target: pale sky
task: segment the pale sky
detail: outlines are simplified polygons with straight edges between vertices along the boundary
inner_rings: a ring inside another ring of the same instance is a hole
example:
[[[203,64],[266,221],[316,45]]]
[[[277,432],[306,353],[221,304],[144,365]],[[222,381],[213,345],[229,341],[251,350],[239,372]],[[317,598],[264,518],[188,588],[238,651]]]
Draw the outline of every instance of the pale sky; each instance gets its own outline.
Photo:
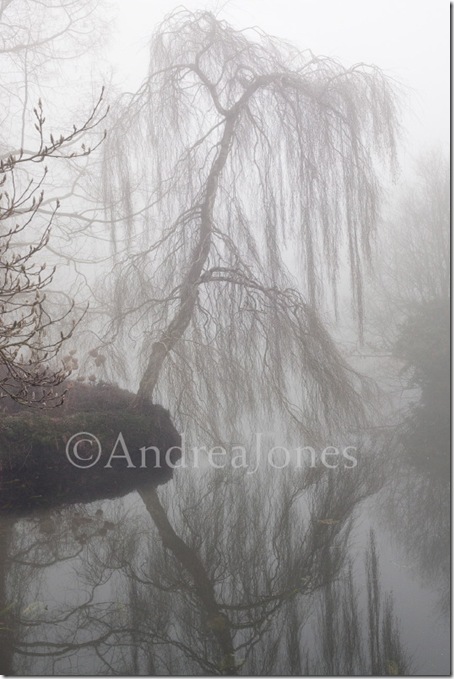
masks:
[[[338,58],[347,66],[360,61],[377,65],[404,85],[404,126],[407,131],[407,148],[410,154],[435,144],[449,148],[449,132],[450,3],[445,0],[308,0],[187,0],[184,5],[190,9],[212,9],[238,29],[256,24],[268,32],[288,40],[303,48],[310,48],[313,52]],[[122,88],[130,90],[137,88],[145,75],[148,59],[147,45],[153,29],[167,13],[178,6],[178,2],[170,0],[113,0],[112,4],[117,17],[115,33],[110,45],[108,57],[117,71],[116,81]]]

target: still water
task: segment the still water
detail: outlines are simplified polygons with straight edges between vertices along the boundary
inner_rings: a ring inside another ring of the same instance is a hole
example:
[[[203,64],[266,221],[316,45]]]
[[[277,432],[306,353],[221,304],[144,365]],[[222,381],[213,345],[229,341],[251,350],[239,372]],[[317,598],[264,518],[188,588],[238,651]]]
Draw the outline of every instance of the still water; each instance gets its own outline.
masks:
[[[218,469],[209,466],[178,468],[173,475],[116,489],[104,488],[102,479],[77,493],[48,492],[45,509],[37,500],[19,507],[3,489],[0,499],[0,671],[7,675],[336,675],[445,675],[450,673],[449,600],[449,467],[445,442],[418,457],[407,448],[398,427],[379,427],[360,434],[356,467],[274,468],[262,465],[253,474],[243,467]]]

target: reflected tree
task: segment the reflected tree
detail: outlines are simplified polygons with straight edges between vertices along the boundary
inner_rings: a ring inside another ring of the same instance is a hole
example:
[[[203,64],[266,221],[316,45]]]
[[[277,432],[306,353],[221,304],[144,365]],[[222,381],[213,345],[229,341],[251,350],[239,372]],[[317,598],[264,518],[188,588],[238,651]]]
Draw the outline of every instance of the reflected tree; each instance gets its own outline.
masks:
[[[13,603],[12,622],[20,632],[13,644],[15,669],[26,673],[28,661],[44,671],[71,672],[95,667],[98,672],[147,673],[173,673],[190,671],[219,674],[273,672],[287,666],[286,645],[290,634],[297,638],[310,617],[315,594],[323,592],[329,582],[343,573],[352,520],[358,503],[374,490],[366,471],[342,477],[337,474],[322,474],[318,480],[307,475],[282,474],[271,483],[270,479],[235,474],[221,475],[208,470],[201,474],[205,491],[201,496],[198,476],[179,478],[175,492],[167,488],[160,500],[154,490],[140,491],[148,513],[148,520],[135,504],[125,513],[117,502],[113,517],[105,514],[100,506],[75,506],[42,513],[40,517],[21,520],[15,525],[5,564],[9,596],[4,601]],[[74,582],[75,577],[79,587],[68,602],[62,598],[66,580]],[[45,583],[58,565],[61,582]],[[306,660],[300,642],[292,654],[301,653],[300,663]],[[263,501],[263,488],[269,500]]]
[[[405,658],[399,647],[397,626],[379,585],[380,576],[374,542],[369,547],[367,586],[369,601],[364,598],[363,582],[356,579],[348,555],[353,518],[362,500],[377,488],[371,484],[371,469],[344,476],[326,472],[316,480],[307,475],[281,474],[274,479],[203,471],[204,495],[199,494],[199,477],[176,479],[176,488],[163,488],[159,499],[154,489],[140,491],[148,513],[144,514],[139,503],[116,504],[112,515],[96,505],[65,508],[17,523],[6,562],[13,625],[19,632],[11,650],[14,670],[25,674],[30,662],[37,673],[177,674],[252,675],[305,672],[322,674],[334,668],[352,668],[361,674],[370,672],[372,665],[384,674],[406,672]],[[79,583],[69,601],[64,594],[66,580],[73,582]],[[60,582],[50,582],[55,565],[59,565]]]
[[[359,576],[352,563],[347,565],[341,578],[329,582],[320,599],[318,610],[318,623],[317,636],[322,640],[319,656],[314,658],[308,668],[308,674],[335,676],[346,676],[365,675],[380,676],[407,675],[412,673],[412,666],[400,639],[399,624],[394,614],[392,593],[384,594],[381,589],[379,561],[374,533],[372,530],[365,557],[365,587],[367,603],[362,605],[360,599],[363,594],[357,583]]]
[[[447,510],[450,502],[450,480],[446,473],[440,471],[440,465],[434,463],[429,467],[409,463],[406,448],[393,442],[397,453],[391,473],[392,480],[387,484],[384,501],[380,511],[384,525],[391,531],[395,542],[409,571],[419,575],[425,586],[435,589],[438,593],[438,613],[446,618],[449,614],[450,600],[450,516]]]

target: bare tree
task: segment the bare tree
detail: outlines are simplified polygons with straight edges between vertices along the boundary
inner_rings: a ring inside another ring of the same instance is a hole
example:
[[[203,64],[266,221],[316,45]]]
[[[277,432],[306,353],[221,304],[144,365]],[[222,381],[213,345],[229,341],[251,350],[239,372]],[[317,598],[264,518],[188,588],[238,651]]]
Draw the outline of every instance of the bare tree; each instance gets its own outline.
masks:
[[[46,166],[37,179],[34,165],[56,159],[83,157],[88,155],[94,150],[82,141],[85,134],[97,126],[107,114],[101,110],[103,93],[83,124],[56,138],[50,133],[48,142],[41,99],[34,110],[38,142],[34,150],[19,149],[0,158],[0,397],[7,395],[17,402],[29,405],[36,404],[43,406],[61,402],[61,395],[53,391],[53,387],[61,383],[76,365],[76,359],[68,357],[66,364],[53,365],[53,360],[59,353],[65,341],[71,336],[76,323],[71,302],[62,313],[49,308],[45,292],[54,278],[55,268],[42,261],[42,256],[50,237],[54,216],[60,204],[57,200],[49,218],[43,218],[39,213],[45,197],[42,188],[48,171]]]
[[[449,208],[450,190],[449,161],[439,149],[433,149],[417,158],[413,176],[403,184],[390,204],[374,250],[375,274],[367,294],[369,307],[369,331],[375,329],[382,339],[380,344],[388,349],[394,344],[397,328],[414,311],[416,306],[429,304],[438,299],[448,305],[450,272],[450,212]]]
[[[0,152],[26,147],[30,131],[30,123],[33,119],[32,106],[41,97],[46,100],[48,112],[54,105],[53,118],[61,109],[61,99],[55,91],[55,65],[71,67],[71,60],[76,57],[80,60],[92,45],[101,43],[103,22],[97,9],[102,0],[55,0],[51,2],[42,2],[38,0],[0,0],[0,65],[2,76],[0,87],[1,115]],[[62,115],[73,116],[77,111],[67,111],[67,106]]]
[[[51,236],[60,221],[57,208],[61,196],[67,201],[76,191],[78,175],[82,174],[92,148],[97,146],[99,139],[96,127],[104,116],[101,110],[101,100],[94,95],[91,111],[86,118],[85,96],[69,110],[55,91],[48,95],[56,80],[47,78],[57,65],[72,68],[71,61],[75,56],[80,60],[93,43],[101,44],[103,23],[97,10],[102,0],[57,0],[49,4],[35,0],[0,0],[0,68],[3,76],[0,85],[0,273],[0,397],[6,395],[26,405],[58,403],[62,398],[51,391],[76,365],[74,353],[66,358],[66,365],[53,362],[64,342],[72,333],[76,316],[70,312],[74,304],[66,289],[54,296],[51,284],[56,281]],[[53,108],[62,130],[69,127],[69,132],[57,135],[45,120],[41,101],[45,97],[47,113]],[[58,177],[51,172],[54,163],[58,164]],[[85,121],[80,125],[72,125],[77,118]],[[73,231],[77,212],[73,209]],[[85,109],[80,115],[76,110],[79,106]],[[78,318],[82,315],[79,303]],[[39,98],[39,106],[32,107]]]
[[[216,414],[222,412],[223,422],[234,427],[248,407],[252,413],[265,409],[268,416],[287,413],[291,421],[311,436],[319,426],[336,424],[347,414],[355,419],[361,411],[352,373],[337,350],[317,312],[326,293],[336,297],[341,260],[348,257],[353,300],[360,326],[363,313],[362,274],[378,212],[379,186],[376,171],[376,157],[394,159],[396,110],[392,86],[376,67],[359,64],[347,69],[333,59],[302,51],[255,28],[239,32],[206,11],[192,13],[184,9],[170,14],[153,37],[149,75],[136,95],[125,97],[105,154],[104,173],[105,199],[111,218],[113,244],[121,237],[130,248],[126,258],[119,257],[114,273],[113,327],[129,337],[138,329],[143,338],[144,369],[138,393],[138,403],[151,399],[158,386],[187,417],[212,431],[221,426]]]

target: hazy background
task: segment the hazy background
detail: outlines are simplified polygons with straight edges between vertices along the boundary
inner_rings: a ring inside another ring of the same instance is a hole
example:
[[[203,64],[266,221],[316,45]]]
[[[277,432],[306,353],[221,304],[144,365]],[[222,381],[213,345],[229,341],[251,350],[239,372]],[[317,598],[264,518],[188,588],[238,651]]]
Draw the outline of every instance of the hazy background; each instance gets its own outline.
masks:
[[[401,174],[387,184],[371,260],[364,263],[366,311],[365,342],[360,345],[351,307],[349,258],[341,256],[339,319],[331,332],[347,363],[377,382],[383,391],[363,389],[354,404],[365,402],[372,412],[366,424],[336,410],[353,396],[341,388],[334,408],[312,388],[311,368],[322,383],[332,364],[323,333],[300,333],[291,345],[277,322],[266,326],[275,358],[271,371],[260,371],[261,336],[242,325],[239,334],[188,336],[178,364],[162,374],[156,401],[169,408],[177,428],[199,445],[210,441],[249,444],[256,432],[268,432],[292,450],[303,443],[303,428],[295,430],[271,387],[287,376],[278,357],[287,351],[296,368],[309,366],[308,376],[289,373],[289,395],[297,394],[306,426],[320,403],[334,422],[328,439],[322,417],[317,438],[331,445],[358,444],[359,463],[354,473],[296,473],[264,466],[256,475],[245,470],[183,469],[156,494],[111,499],[111,488],[102,484],[77,506],[61,508],[75,482],[69,463],[47,510],[17,519],[4,495],[0,527],[0,613],[9,612],[11,623],[0,616],[0,671],[11,677],[11,663],[18,674],[198,674],[218,658],[216,631],[233,629],[240,671],[255,677],[268,673],[301,676],[300,652],[308,661],[306,674],[349,676],[344,655],[350,653],[359,673],[378,675],[368,657],[367,637],[383,636],[380,662],[385,675],[443,674],[449,672],[449,246],[448,150],[449,146],[449,50],[450,6],[448,1],[367,0],[231,0],[223,3],[188,0],[187,9],[209,9],[237,29],[256,26],[314,53],[336,58],[346,67],[362,62],[375,64],[397,83],[402,109]],[[48,245],[38,256],[58,267],[46,301],[66,310],[74,297],[78,313],[90,307],[65,349],[69,366],[79,361],[72,378],[98,385],[83,390],[72,411],[110,409],[117,390],[102,381],[118,383],[136,393],[155,334],[155,303],[162,286],[167,295],[180,266],[150,256],[150,244],[171,221],[166,201],[131,225],[128,218],[155,190],[154,162],[167,170],[166,152],[177,138],[167,134],[172,101],[152,137],[142,116],[118,121],[123,107],[116,97],[138,91],[149,69],[149,41],[156,27],[178,4],[167,0],[67,0],[68,6],[82,12],[82,19],[60,33],[56,17],[48,14],[55,0],[17,0],[17,14],[11,13],[11,49],[4,49],[6,30],[0,39],[0,156],[27,145],[38,146],[33,108],[41,96],[49,131],[57,134],[85,121],[104,84],[111,113],[86,138],[98,145],[105,124],[108,139],[90,157],[52,164],[44,186],[46,200],[37,225],[49,223],[49,202],[63,199]],[[251,205],[250,234],[263,238],[260,208],[268,184],[261,184],[257,199],[240,186]],[[60,35],[51,45],[17,48],[17,25],[28,39],[35,33]],[[225,295],[217,320],[229,330],[241,315]],[[197,164],[190,160],[172,195],[177,210]],[[201,591],[211,593],[230,617],[208,615]],[[347,645],[355,622],[366,655]],[[296,191],[276,172],[288,195],[296,195],[307,178],[299,173]],[[411,176],[421,155],[438,147],[432,157],[422,158],[420,183]],[[304,265],[293,269],[304,296],[307,288]],[[114,632],[100,656],[96,639],[108,629]],[[189,584],[195,571],[206,579],[197,592]],[[152,120],[161,96],[143,106]],[[27,165],[30,176],[41,178],[43,164]],[[338,202],[330,213],[333,225],[339,222]],[[334,326],[322,299],[319,312]],[[141,318],[141,298],[151,303]],[[330,169],[326,161],[319,171],[323,179]],[[36,239],[35,220],[27,238]],[[172,530],[161,531],[166,516]],[[112,206],[112,222],[103,208]]]

